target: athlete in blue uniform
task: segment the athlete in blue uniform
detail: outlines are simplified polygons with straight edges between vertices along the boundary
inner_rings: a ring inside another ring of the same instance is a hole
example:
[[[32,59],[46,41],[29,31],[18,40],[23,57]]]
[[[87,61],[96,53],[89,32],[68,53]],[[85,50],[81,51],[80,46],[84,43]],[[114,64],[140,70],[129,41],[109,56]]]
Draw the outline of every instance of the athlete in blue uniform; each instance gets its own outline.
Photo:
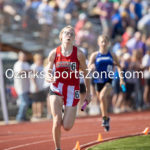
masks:
[[[107,47],[109,43],[109,40],[107,36],[103,35],[102,35],[98,37],[98,41],[99,51],[97,51],[93,53],[92,54],[89,61],[89,69],[93,71],[94,80],[97,96],[100,102],[100,107],[103,119],[102,120],[102,125],[105,129],[105,131],[109,131],[109,121],[110,119],[108,115],[108,102],[107,100],[111,93],[112,89],[111,83],[113,78],[113,66],[116,65],[117,65],[120,76],[120,77],[124,77],[123,76],[121,73],[121,68],[119,64],[119,62],[115,54],[112,53],[108,51]],[[123,78],[120,78],[120,85],[124,84]]]

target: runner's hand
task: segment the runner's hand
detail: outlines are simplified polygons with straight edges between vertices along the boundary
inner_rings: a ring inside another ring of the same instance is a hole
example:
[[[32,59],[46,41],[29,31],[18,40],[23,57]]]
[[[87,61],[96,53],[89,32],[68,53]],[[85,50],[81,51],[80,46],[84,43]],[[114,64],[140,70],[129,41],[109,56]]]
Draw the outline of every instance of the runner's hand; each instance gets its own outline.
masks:
[[[95,71],[96,70],[95,65],[96,64],[91,64],[89,67],[89,68],[91,71]]]
[[[120,79],[120,88],[121,86],[121,85],[125,85],[125,83],[123,79]]]
[[[90,92],[86,92],[85,100],[88,102],[88,105],[91,101],[91,96]]]
[[[56,81],[54,77],[52,76],[48,76],[50,75],[46,74],[45,79],[46,82],[50,83],[54,83]]]

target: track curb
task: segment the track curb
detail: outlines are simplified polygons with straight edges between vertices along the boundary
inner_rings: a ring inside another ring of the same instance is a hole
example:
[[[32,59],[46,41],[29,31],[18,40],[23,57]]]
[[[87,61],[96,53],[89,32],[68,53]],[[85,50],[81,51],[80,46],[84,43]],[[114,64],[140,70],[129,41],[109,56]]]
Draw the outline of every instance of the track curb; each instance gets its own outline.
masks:
[[[118,139],[126,138],[136,136],[140,136],[145,134],[142,133],[135,133],[137,134],[133,134],[124,136],[113,137],[111,138],[107,138],[102,141],[94,141],[81,145],[80,144],[80,149],[83,150],[87,150],[89,148],[94,146],[95,145],[106,142],[111,141]],[[75,148],[72,150],[77,150]],[[148,134],[150,134],[149,132]]]

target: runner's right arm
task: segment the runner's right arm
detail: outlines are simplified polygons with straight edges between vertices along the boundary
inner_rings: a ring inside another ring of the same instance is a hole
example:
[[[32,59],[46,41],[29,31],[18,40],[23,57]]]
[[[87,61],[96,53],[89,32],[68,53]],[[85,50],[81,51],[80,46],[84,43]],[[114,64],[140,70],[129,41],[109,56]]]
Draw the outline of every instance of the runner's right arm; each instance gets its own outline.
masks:
[[[50,83],[54,82],[54,76],[52,74],[53,70],[53,66],[56,54],[56,49],[53,49],[50,53],[48,57],[48,67],[47,68],[45,80]]]

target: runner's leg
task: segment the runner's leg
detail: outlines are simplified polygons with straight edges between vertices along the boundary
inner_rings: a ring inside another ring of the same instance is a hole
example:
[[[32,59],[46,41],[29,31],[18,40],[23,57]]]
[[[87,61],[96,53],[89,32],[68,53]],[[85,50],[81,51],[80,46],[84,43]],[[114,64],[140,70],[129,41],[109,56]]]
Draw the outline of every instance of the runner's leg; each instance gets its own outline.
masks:
[[[56,95],[50,95],[50,105],[53,118],[53,127],[52,129],[53,137],[55,145],[56,148],[60,148],[60,144],[61,132],[62,116],[62,111],[63,101],[61,97]]]
[[[68,131],[69,130],[72,128],[75,120],[77,108],[77,106],[73,107],[69,106],[71,107],[67,107],[66,105],[63,119],[63,125],[64,129]]]

